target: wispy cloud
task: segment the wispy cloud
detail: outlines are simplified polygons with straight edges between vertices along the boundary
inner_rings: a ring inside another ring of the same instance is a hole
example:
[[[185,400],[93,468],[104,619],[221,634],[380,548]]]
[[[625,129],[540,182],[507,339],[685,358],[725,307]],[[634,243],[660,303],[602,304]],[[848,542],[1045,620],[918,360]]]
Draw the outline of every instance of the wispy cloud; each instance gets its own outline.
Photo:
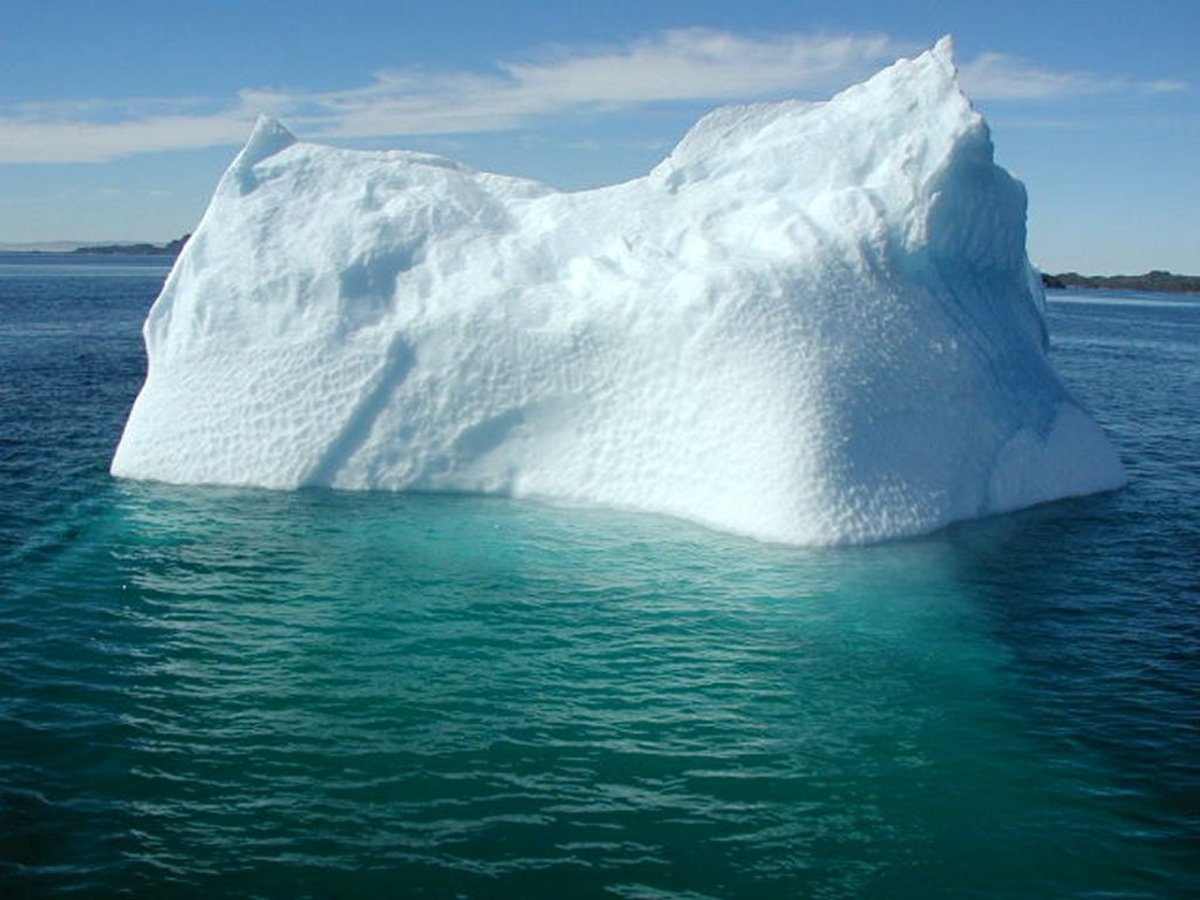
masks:
[[[257,113],[264,112],[285,119],[301,136],[333,140],[405,135],[453,135],[517,129],[553,115],[608,111],[673,101],[721,101],[779,96],[824,96],[919,48],[885,35],[802,35],[748,36],[706,29],[677,29],[658,33],[619,46],[549,48],[533,59],[498,63],[488,71],[439,71],[412,68],[378,72],[368,84],[344,90],[319,92],[253,88],[230,98],[144,98],[70,101],[13,107],[0,114],[0,162],[95,162],[146,152],[236,144],[245,138]],[[1086,73],[1045,69],[999,53],[985,53],[961,68],[967,89],[979,99],[1047,100],[1108,91],[1170,91],[1186,86],[1174,81],[1138,83]]]
[[[437,72],[414,69],[379,72],[372,83],[352,90],[318,93],[249,90],[241,94],[241,103],[287,118],[314,137],[349,138],[401,134],[448,134],[503,130],[518,127],[539,117],[584,110],[612,110],[659,102],[717,100],[797,93],[820,94],[860,78],[911,48],[884,36],[789,36],[754,38],[704,29],[667,31],[620,47],[579,50],[559,47],[546,52],[538,62],[500,62],[491,73]]]
[[[1188,89],[1189,85],[1185,82],[1178,80],[1162,79],[1143,83],[1143,89],[1152,93],[1168,93],[1182,91]]]
[[[107,122],[81,120],[49,121],[16,117],[0,117],[0,162],[29,163],[99,162],[141,153],[235,144],[246,139],[253,115],[235,113],[204,116],[166,115]]]
[[[1047,69],[1013,56],[995,52],[984,52],[968,63],[959,66],[960,77],[967,92],[978,100],[1020,100],[1041,101],[1072,98],[1087,95],[1130,92],[1162,93],[1187,89],[1184,82],[1165,80],[1139,82],[1127,78],[1104,76],[1088,71]]]

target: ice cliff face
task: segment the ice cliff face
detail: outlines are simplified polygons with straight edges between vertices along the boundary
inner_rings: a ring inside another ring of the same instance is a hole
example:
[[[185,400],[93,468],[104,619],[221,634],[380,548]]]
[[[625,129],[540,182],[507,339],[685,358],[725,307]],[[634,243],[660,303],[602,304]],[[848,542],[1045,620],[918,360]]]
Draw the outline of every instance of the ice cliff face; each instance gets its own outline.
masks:
[[[1120,486],[1122,467],[1100,430],[1069,396],[1047,363],[1041,289],[1025,258],[1024,188],[993,163],[989,131],[956,84],[949,42],[895,66],[821,104],[793,102],[722,108],[703,119],[647,178],[571,195],[416,153],[347,151],[298,143],[280,124],[264,119],[221,181],[199,228],[178,261],[144,327],[150,368],[111,466],[117,476],[174,482],[487,492],[609,505],[665,513],[763,539],[797,543],[864,541],[925,532],[954,520]]]

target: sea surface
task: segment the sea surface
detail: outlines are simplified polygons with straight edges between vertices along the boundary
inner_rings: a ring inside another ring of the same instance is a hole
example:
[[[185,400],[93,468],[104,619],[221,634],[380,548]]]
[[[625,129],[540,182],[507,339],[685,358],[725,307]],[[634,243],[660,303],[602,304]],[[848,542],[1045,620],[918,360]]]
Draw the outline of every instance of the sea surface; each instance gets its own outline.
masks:
[[[106,468],[145,369],[139,326],[167,271],[163,259],[0,255],[0,896],[516,897],[719,898],[766,897],[1200,897],[1200,299],[1084,291],[1049,296],[1055,366],[1117,443],[1131,478],[1128,489],[952,527],[930,537],[871,547],[815,551],[760,544],[667,519],[482,498],[170,487],[113,480]]]

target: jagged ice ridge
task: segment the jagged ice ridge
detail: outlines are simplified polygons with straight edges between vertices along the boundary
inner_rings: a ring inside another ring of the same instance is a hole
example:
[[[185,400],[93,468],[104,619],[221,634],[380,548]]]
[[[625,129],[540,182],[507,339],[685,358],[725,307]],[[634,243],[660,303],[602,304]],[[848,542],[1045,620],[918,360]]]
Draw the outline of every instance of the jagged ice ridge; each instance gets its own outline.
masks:
[[[173,482],[495,493],[652,511],[767,540],[804,544],[870,541],[925,532],[957,520],[1121,486],[1123,467],[1098,426],[1072,399],[1048,363],[1041,285],[1025,256],[1025,189],[994,163],[988,128],[957,86],[949,38],[930,51],[892,66],[824,103],[789,102],[720,108],[702,119],[648,176],[602,189],[568,194],[419,153],[349,151],[297,142],[279,123],[263,118],[223,179],[144,325],[150,369],[111,465],[116,476]]]

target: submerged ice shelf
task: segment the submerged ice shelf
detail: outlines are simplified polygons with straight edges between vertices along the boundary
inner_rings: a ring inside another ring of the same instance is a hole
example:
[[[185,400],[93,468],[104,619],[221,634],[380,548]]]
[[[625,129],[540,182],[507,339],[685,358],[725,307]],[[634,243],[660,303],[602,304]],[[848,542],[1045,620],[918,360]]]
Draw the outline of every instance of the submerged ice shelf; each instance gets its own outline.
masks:
[[[1025,190],[994,162],[988,128],[957,85],[949,40],[913,60],[903,60],[824,103],[789,102],[721,108],[702,119],[648,176],[608,188],[570,194],[417,153],[348,151],[298,142],[280,124],[264,118],[221,181],[199,228],[178,260],[144,326],[150,369],[111,465],[115,476],[173,482],[490,492],[661,512],[766,540],[813,544],[874,540],[925,532],[955,520],[1120,486],[1123,469],[1101,430],[1071,398],[1048,364],[1040,284],[1025,255]]]

